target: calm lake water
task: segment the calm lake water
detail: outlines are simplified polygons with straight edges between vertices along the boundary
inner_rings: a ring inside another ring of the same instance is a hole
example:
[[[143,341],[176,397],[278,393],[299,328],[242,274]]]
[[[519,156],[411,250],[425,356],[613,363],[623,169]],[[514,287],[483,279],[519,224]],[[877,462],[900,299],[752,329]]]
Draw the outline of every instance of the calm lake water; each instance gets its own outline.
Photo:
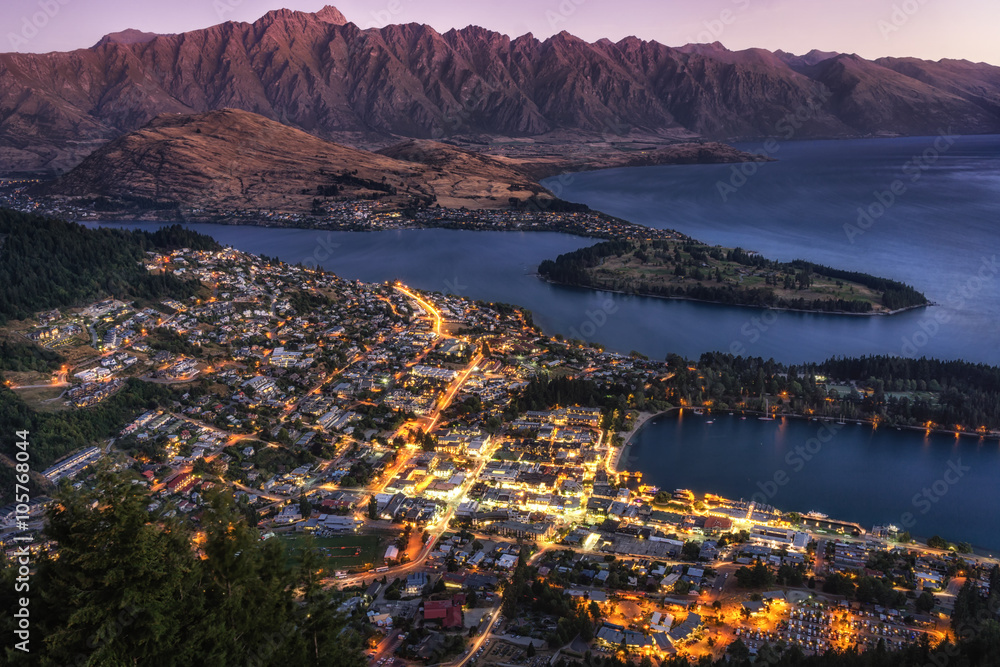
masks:
[[[792,419],[769,421],[716,414],[701,417],[687,410],[658,416],[649,422],[633,437],[627,468],[642,471],[644,481],[668,490],[687,488],[697,492],[714,492],[729,498],[764,501],[786,511],[820,511],[834,518],[858,522],[867,530],[874,524],[908,525],[912,535],[927,537],[938,534],[952,541],[966,541],[995,555],[1000,548],[1000,523],[994,510],[1000,503],[1000,444],[996,440],[924,434],[920,432]],[[927,488],[931,496],[920,496]]]
[[[958,138],[934,159],[915,164],[912,159],[934,144],[934,138],[783,143],[773,155],[781,161],[764,164],[723,202],[717,184],[731,182],[732,165],[703,165],[620,169],[569,175],[546,182],[562,196],[645,225],[673,228],[709,243],[748,248],[783,261],[798,258],[898,279],[913,285],[941,305],[889,317],[852,317],[771,311],[617,295],[550,285],[533,275],[540,261],[595,242],[566,234],[412,230],[365,233],[207,225],[194,227],[237,249],[320,265],[346,278],[376,281],[400,279],[419,288],[526,306],[547,333],[586,339],[624,353],[635,349],[660,360],[670,351],[694,358],[707,351],[721,350],[797,363],[842,355],[889,354],[946,358],[1000,364],[1000,275],[992,263],[1000,241],[1000,136]],[[631,461],[654,484],[749,498],[783,469],[790,477],[768,500],[781,509],[815,510],[864,524],[900,522],[905,511],[915,515],[914,535],[936,534],[1000,551],[1000,525],[994,509],[1000,504],[1000,444],[848,425],[797,471],[785,459],[790,449],[816,435],[814,422],[763,422],[720,417],[707,427],[702,418],[661,417],[638,433]],[[925,512],[912,502],[914,495],[943,477],[953,461],[972,468]],[[879,218],[858,227],[858,207],[869,209],[898,178],[905,188]]]
[[[814,360],[836,354],[853,355],[874,353],[963,359],[1000,364],[1000,135],[973,137],[784,142],[769,154],[779,161],[755,165],[697,165],[615,169],[562,176],[544,182],[562,197],[647,226],[676,229],[707,243],[747,248],[779,260],[803,259],[900,280],[916,287],[939,305],[903,316],[867,318],[828,318],[780,312],[772,325],[762,326],[747,319],[753,316],[722,308],[705,317],[667,307],[654,340],[670,340],[677,352],[688,352],[674,330],[687,327],[698,328],[700,349],[731,350],[788,361]],[[740,148],[761,152],[762,144],[746,144]],[[733,176],[743,167],[754,174]]]

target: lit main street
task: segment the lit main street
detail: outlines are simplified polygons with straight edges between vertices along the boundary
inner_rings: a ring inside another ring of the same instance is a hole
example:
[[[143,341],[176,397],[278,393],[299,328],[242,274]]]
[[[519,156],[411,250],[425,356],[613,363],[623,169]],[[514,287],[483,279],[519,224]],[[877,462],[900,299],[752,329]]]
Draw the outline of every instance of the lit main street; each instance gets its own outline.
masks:
[[[449,407],[464,385],[483,359],[482,352],[477,352],[459,375],[454,379],[431,413],[424,418],[402,424],[390,437],[390,441],[415,427],[419,427],[423,419],[427,420],[425,432],[430,433],[437,427],[441,413]],[[442,518],[438,520],[428,539],[421,548],[417,556],[411,561],[391,568],[382,574],[396,576],[404,575],[423,566],[436,543],[447,530],[460,501],[461,496],[448,503],[448,508]],[[399,449],[400,456],[395,465],[384,474],[382,484],[369,490],[369,496],[383,492],[388,484],[408,465],[410,457],[415,448],[408,447]],[[432,304],[408,289],[396,284],[395,289],[417,302],[432,317],[434,332],[444,337],[452,337],[441,333],[442,319],[440,313]],[[325,583],[345,587],[353,586],[364,582],[369,573],[362,573],[341,579],[327,579]],[[471,484],[479,477],[489,458],[488,454],[483,456],[475,468],[464,483]],[[361,506],[365,507],[367,503],[362,499]]]

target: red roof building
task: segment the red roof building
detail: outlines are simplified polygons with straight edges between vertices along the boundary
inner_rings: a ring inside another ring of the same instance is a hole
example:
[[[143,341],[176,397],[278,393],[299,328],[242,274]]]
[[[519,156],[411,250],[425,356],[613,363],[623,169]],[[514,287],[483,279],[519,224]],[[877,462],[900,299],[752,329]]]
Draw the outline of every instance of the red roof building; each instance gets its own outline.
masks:
[[[424,621],[440,621],[442,628],[450,628],[461,627],[463,620],[461,607],[454,598],[446,600],[433,600],[425,601],[424,606]]]

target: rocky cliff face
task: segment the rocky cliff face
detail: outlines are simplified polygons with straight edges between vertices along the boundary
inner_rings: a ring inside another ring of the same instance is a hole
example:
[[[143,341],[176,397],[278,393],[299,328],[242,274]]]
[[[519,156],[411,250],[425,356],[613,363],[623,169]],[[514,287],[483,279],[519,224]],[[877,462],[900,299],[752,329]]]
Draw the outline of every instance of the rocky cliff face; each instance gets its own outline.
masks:
[[[195,113],[224,108],[243,109],[329,139],[358,144],[393,137],[434,139],[458,135],[530,136],[570,131],[608,137],[636,134],[667,137],[699,135],[718,139],[782,136],[781,120],[794,113],[806,116],[795,137],[846,136],[936,133],[943,124],[958,133],[1000,132],[1000,68],[961,61],[930,62],[911,59],[868,61],[849,55],[812,52],[802,57],[756,49],[732,53],[719,44],[674,48],[634,38],[588,43],[565,32],[543,41],[527,35],[515,39],[477,27],[439,33],[426,25],[410,24],[362,30],[330,6],[314,14],[285,10],[272,11],[252,24],[229,22],[189,33],[153,36],[129,31],[104,38],[94,47],[61,54],[0,54],[0,163],[3,171],[60,170],[72,166],[104,142],[141,127],[162,112]]]

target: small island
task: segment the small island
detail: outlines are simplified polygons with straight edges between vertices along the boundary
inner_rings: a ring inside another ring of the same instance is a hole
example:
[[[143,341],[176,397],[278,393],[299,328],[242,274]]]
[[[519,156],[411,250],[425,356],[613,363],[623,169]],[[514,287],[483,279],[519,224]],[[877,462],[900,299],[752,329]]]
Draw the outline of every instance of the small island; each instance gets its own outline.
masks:
[[[801,260],[779,262],[765,258],[755,252],[707,245],[689,238],[653,240],[620,239],[604,242],[561,255],[557,259],[543,261],[537,271],[542,278],[555,283],[654,297],[687,299],[734,305],[817,312],[853,314],[890,314],[930,304],[922,293],[903,283],[862,273],[832,268]]]

